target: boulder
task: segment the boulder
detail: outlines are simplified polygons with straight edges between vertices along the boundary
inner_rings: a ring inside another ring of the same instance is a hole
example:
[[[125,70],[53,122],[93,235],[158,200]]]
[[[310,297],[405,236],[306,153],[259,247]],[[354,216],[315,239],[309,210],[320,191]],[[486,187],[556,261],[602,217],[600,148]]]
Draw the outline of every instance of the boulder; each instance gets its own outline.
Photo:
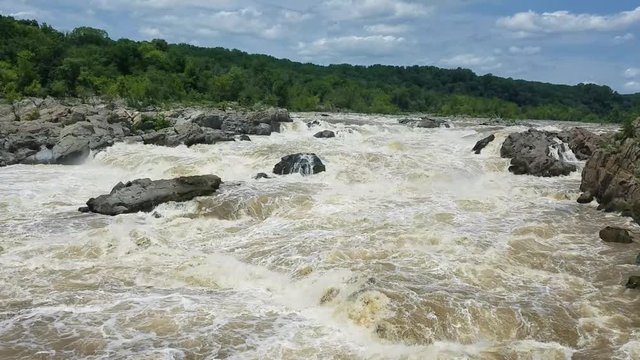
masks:
[[[638,265],[640,265],[640,254],[638,254],[635,260],[635,264]]]
[[[225,119],[226,115],[223,111],[213,111],[215,112],[203,113],[198,115],[193,118],[192,122],[204,128],[209,128],[219,130],[221,130]]]
[[[542,177],[550,177],[568,175],[572,172],[577,170],[576,166],[568,161],[570,154],[567,149],[557,138],[555,133],[546,132],[533,129],[529,129],[528,131],[520,133],[513,133],[508,136],[501,148],[501,156],[504,158],[511,158],[511,165],[508,170],[517,175],[532,175]]]
[[[247,135],[241,135],[239,138],[240,141],[251,141],[251,138]]]
[[[630,276],[626,285],[624,286],[628,289],[636,289],[640,287],[640,276]]]
[[[581,194],[577,200],[578,203],[582,204],[586,204],[591,203],[594,199],[594,197],[592,193],[588,191],[586,191]]]
[[[495,140],[495,135],[493,134],[481,140],[476,143],[472,150],[476,154],[480,154],[483,149],[490,143]]]
[[[310,122],[309,122],[306,124],[308,128],[311,128],[316,126],[320,126],[321,124],[318,120],[314,120]]]
[[[182,144],[189,146],[200,144],[212,144],[224,141],[234,141],[233,137],[225,134],[221,131],[208,128],[202,128],[198,125],[194,123],[186,123],[152,132],[142,135],[142,140],[144,144],[148,144],[161,146],[174,147],[178,146]]]
[[[269,179],[271,178],[268,174],[264,173],[258,173],[254,178],[255,180],[264,179]]]
[[[595,151],[603,145],[605,141],[605,137],[591,132],[583,128],[576,127],[570,130],[561,132],[558,134],[558,138],[569,145],[570,148],[573,152],[578,160],[587,160],[592,156]]]
[[[626,244],[633,243],[633,238],[630,233],[627,229],[620,228],[608,226],[600,231],[599,235],[601,239],[605,242],[614,243],[621,243]]]
[[[324,130],[319,132],[314,135],[315,138],[333,138],[335,137],[335,133],[332,131],[328,130]]]
[[[280,175],[299,173],[304,176],[320,173],[326,170],[325,166],[319,158],[314,153],[300,153],[284,156],[279,163],[274,166],[273,173]]]
[[[624,215],[633,217],[635,221],[640,223],[640,180],[638,176],[640,169],[640,144],[637,137],[633,136],[616,140],[608,139],[608,145],[598,149],[586,163],[582,173],[582,178],[580,190],[592,194],[599,204],[599,209],[610,212],[619,212]],[[638,118],[636,125],[640,122]]]
[[[163,180],[138,179],[130,182],[117,184],[110,193],[87,201],[87,207],[90,212],[113,216],[126,213],[151,212],[157,205],[168,202],[184,202],[200,196],[207,196],[216,192],[222,182],[220,178],[214,175],[181,177],[173,179]]]
[[[89,140],[83,137],[65,136],[52,148],[52,157],[51,162],[56,164],[69,165],[77,165],[83,163],[90,154]]]

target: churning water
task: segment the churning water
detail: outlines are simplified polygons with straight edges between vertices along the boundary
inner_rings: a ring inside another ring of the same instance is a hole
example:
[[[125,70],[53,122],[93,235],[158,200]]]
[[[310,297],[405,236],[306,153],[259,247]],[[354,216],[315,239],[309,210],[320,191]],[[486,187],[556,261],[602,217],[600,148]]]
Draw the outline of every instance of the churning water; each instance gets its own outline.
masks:
[[[605,225],[625,225],[629,220],[575,203],[581,174],[549,179],[510,175],[507,160],[499,158],[499,147],[509,132],[526,130],[521,127],[497,130],[497,139],[478,156],[470,151],[476,141],[490,134],[487,128],[460,123],[451,129],[414,129],[397,124],[397,118],[344,115],[328,119],[306,113],[270,137],[253,137],[254,141],[172,148],[119,144],[100,153],[84,166],[14,166],[0,169],[0,359],[572,359],[640,359],[640,292],[623,289],[627,276],[639,270],[633,264],[638,245],[604,245],[596,234]],[[214,173],[227,182],[217,195],[179,204],[163,204],[154,214],[135,214],[111,217],[76,212],[88,198],[108,192],[117,182],[144,177],[155,179]],[[283,155],[313,151],[325,162],[327,172],[307,177],[295,175],[253,181],[256,172],[269,172]],[[325,128],[337,132],[335,139],[315,139],[312,134]],[[322,128],[307,129],[306,121],[321,120]]]

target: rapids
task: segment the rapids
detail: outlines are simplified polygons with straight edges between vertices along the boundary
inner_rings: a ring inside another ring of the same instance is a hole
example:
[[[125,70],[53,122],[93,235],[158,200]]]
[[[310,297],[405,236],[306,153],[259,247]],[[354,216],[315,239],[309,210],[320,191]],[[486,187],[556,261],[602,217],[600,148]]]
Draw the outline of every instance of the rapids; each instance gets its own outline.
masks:
[[[640,359],[640,292],[624,289],[627,276],[640,271],[633,263],[640,245],[605,244],[598,239],[598,230],[607,225],[631,225],[629,219],[596,211],[595,205],[577,205],[580,172],[552,179],[508,174],[508,160],[499,158],[499,148],[509,132],[527,130],[522,126],[496,130],[496,139],[479,156],[470,152],[476,141],[492,133],[489,128],[456,121],[451,129],[414,129],[397,123],[397,118],[346,114],[327,118],[314,114],[294,114],[295,121],[269,137],[252,137],[253,141],[171,148],[120,143],[96,155],[83,166],[13,166],[0,169],[0,359],[572,359]],[[226,182],[217,195],[184,203],[160,205],[154,214],[133,214],[111,217],[76,212],[89,198],[108,192],[118,182],[144,177],[155,179],[214,173]],[[254,181],[256,172],[269,172],[282,156],[300,152],[318,154],[328,171],[311,176],[292,175]],[[334,139],[315,139],[312,134],[325,129],[337,132]],[[541,123],[545,128],[554,129],[575,124]],[[323,125],[310,129],[305,124],[315,119]]]

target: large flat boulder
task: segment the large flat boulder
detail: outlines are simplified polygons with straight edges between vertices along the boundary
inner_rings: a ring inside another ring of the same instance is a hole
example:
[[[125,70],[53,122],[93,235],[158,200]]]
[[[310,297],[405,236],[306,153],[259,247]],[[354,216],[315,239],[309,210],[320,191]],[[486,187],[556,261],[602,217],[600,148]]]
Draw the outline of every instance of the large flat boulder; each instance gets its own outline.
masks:
[[[222,182],[218,176],[212,175],[181,177],[173,179],[161,180],[140,179],[116,185],[109,194],[90,199],[87,203],[87,207],[79,210],[113,216],[126,213],[149,212],[162,203],[171,202],[184,202],[200,196],[207,196],[216,192]]]

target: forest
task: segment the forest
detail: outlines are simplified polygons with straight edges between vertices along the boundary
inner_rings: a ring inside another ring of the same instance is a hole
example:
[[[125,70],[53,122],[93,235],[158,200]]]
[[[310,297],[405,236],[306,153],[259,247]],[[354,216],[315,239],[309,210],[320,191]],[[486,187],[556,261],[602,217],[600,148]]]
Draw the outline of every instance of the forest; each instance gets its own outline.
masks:
[[[512,119],[545,119],[602,122],[621,122],[640,116],[640,94],[622,95],[608,87],[593,84],[561,85],[497,77],[490,74],[479,76],[467,69],[443,69],[432,66],[360,66],[344,64],[325,66],[297,62],[221,48],[206,48],[183,44],[170,44],[160,38],[150,41],[114,40],[103,30],[83,26],[68,32],[62,32],[33,20],[19,20],[0,14],[0,96],[8,101],[16,101],[24,97],[73,97],[86,98],[97,96],[125,99],[130,106],[141,107],[174,104],[210,104],[223,107],[232,103],[247,107],[264,106],[279,106],[295,111],[350,111],[368,113],[401,113],[418,112],[442,115],[463,115]]]

